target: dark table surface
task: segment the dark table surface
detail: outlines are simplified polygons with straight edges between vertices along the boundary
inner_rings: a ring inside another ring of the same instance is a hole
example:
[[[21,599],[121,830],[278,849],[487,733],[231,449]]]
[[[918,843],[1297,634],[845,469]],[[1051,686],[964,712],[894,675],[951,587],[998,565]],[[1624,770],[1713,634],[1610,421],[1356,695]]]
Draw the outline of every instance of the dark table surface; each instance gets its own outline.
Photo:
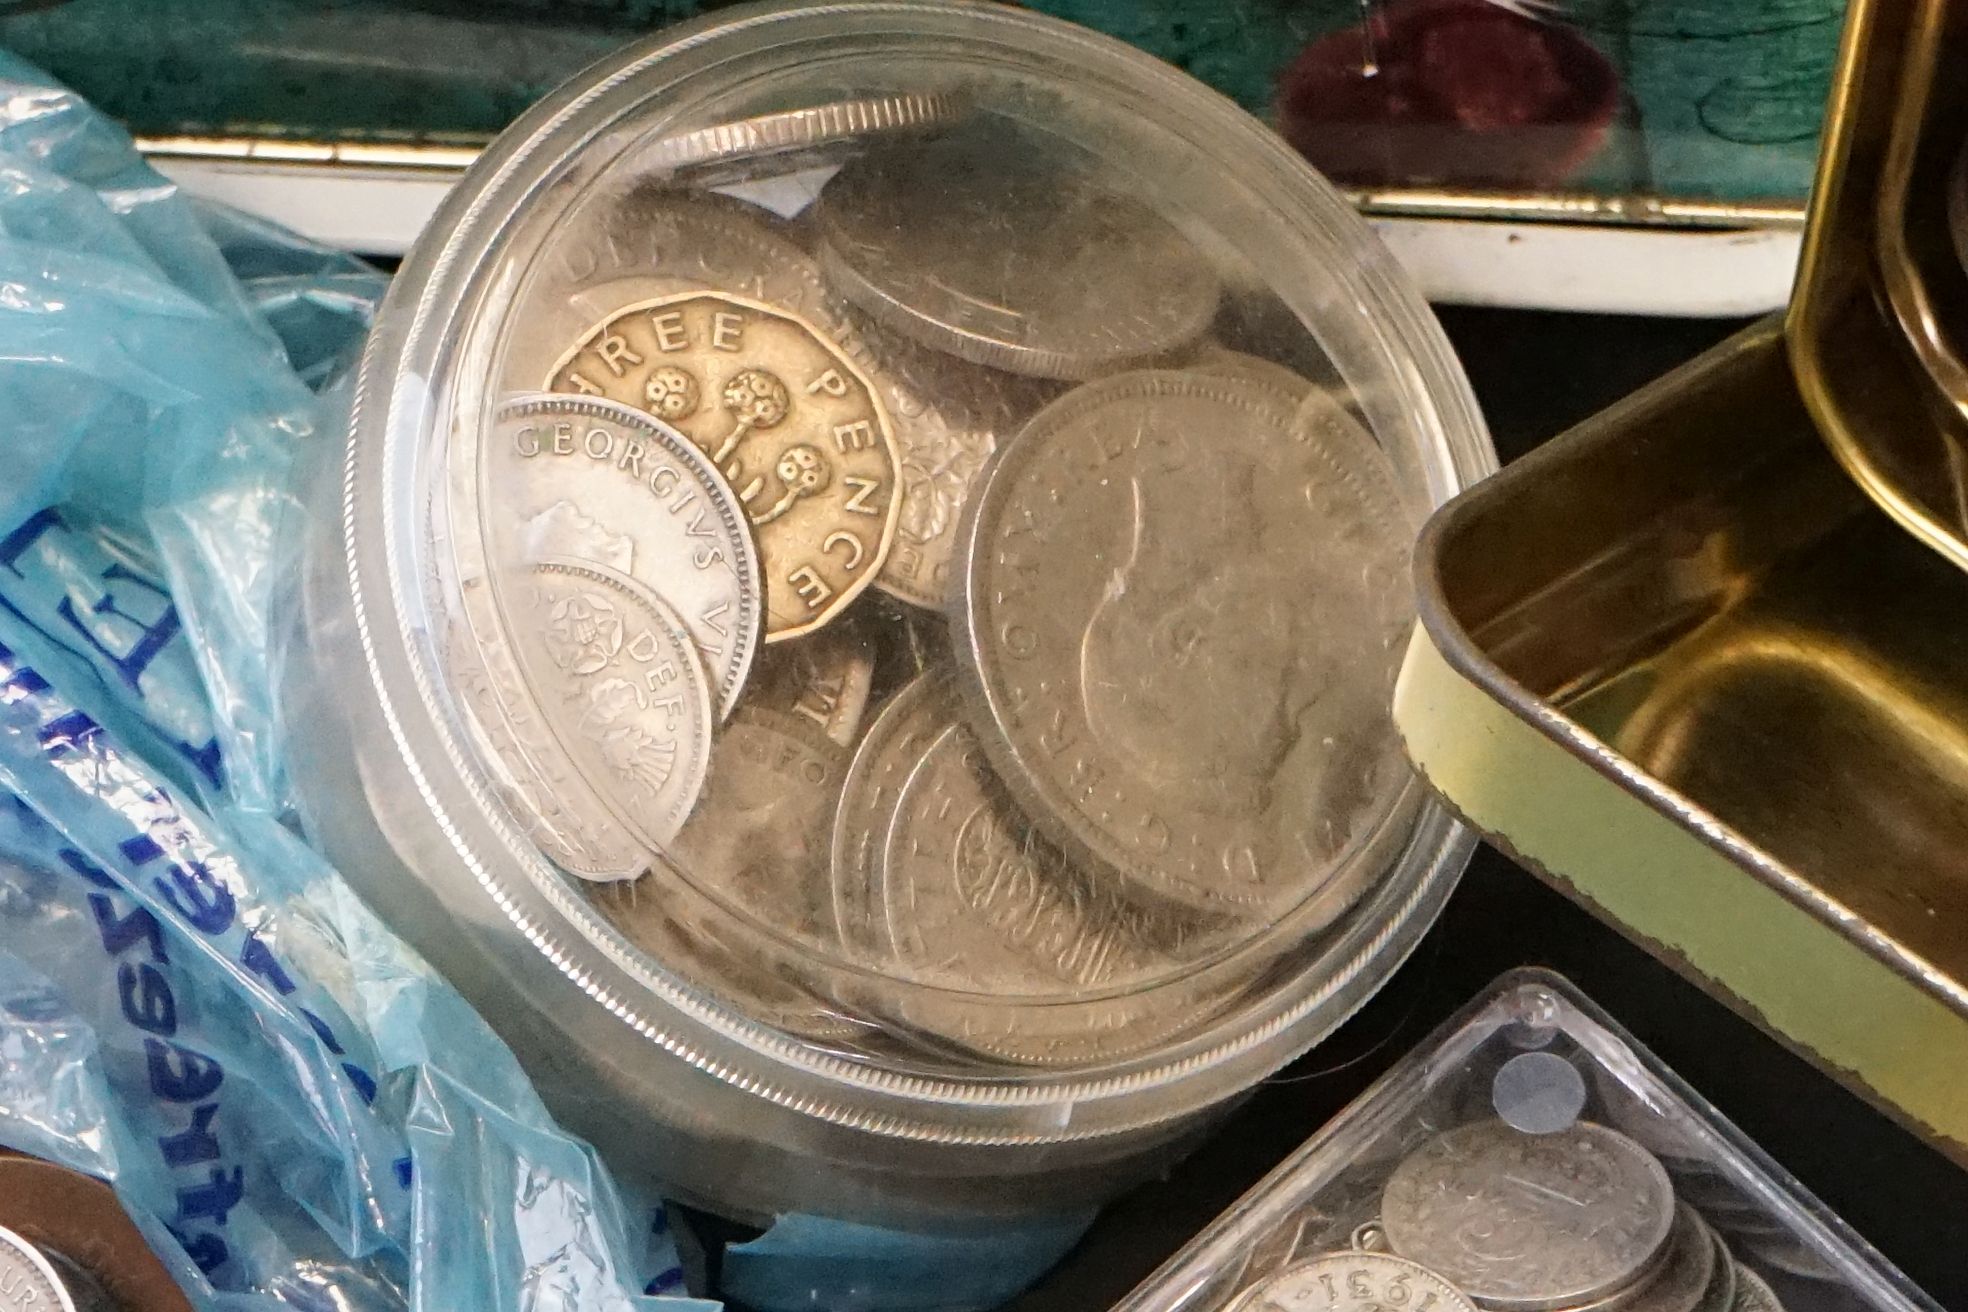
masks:
[[[1384,990],[1332,1038],[1258,1090],[1204,1146],[1162,1181],[1140,1188],[1108,1209],[1076,1250],[1045,1281],[1009,1306],[1014,1312],[1092,1312],[1115,1303],[1494,977],[1513,967],[1541,964],[1567,976],[1946,1308],[1968,1308],[1968,1172],[1962,1171],[1644,952],[1487,846],[1479,852],[1437,926]],[[1486,410],[1502,459],[1508,461],[1733,332],[1739,323],[1667,321],[1448,309],[1441,312]]]

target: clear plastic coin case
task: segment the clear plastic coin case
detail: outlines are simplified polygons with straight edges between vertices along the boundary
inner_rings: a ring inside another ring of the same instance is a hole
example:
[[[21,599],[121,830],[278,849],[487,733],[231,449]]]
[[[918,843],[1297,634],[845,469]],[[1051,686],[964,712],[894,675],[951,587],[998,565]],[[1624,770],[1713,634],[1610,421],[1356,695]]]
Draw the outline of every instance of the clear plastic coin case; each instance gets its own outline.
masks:
[[[1608,1312],[1907,1312],[1936,1306],[1699,1096],[1562,978],[1547,971],[1511,971],[1409,1055],[1121,1304],[1115,1312],[1470,1312],[1551,1312],[1587,1308]]]

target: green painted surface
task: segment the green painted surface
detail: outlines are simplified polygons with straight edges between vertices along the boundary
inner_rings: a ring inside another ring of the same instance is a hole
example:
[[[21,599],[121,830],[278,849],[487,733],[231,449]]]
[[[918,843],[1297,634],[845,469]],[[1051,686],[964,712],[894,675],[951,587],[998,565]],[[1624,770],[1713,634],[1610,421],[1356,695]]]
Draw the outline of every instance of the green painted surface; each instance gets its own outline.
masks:
[[[692,0],[61,0],[0,0],[0,44],[44,66],[143,134],[250,132],[328,138],[483,140],[555,83],[624,41],[707,7]],[[1627,95],[1607,142],[1564,185],[1610,193],[1642,192],[1726,200],[1799,200],[1809,186],[1822,105],[1835,50],[1844,0],[1564,0],[1571,25],[1620,69]],[[1040,0],[1032,6],[1110,32],[1182,67],[1259,113],[1269,112],[1278,74],[1310,39],[1359,21],[1359,0]]]
[[[1961,1071],[1968,1066],[1968,1019],[1795,903],[1754,878],[1688,829],[1654,809],[1517,716],[1454,670],[1425,633],[1418,632],[1404,663],[1396,698],[1396,717],[1412,755],[1432,784],[1476,827],[1495,836],[1609,921],[1644,940],[1653,951],[1734,996],[1750,1014],[1832,1073],[1962,1154],[1968,1151],[1968,1097],[1962,1093]]]

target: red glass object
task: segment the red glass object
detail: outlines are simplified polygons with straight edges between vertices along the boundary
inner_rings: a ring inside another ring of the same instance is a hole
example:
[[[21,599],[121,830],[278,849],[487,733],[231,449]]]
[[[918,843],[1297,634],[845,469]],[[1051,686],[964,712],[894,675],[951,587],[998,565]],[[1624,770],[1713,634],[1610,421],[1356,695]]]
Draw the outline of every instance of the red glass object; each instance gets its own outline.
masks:
[[[1617,111],[1622,87],[1617,69],[1581,32],[1562,22],[1530,19],[1489,0],[1394,0],[1364,24],[1328,34],[1309,43],[1278,78],[1277,122],[1281,133],[1319,169],[1338,181],[1359,185],[1426,184],[1480,187],[1546,187],[1560,182],[1600,149]]]

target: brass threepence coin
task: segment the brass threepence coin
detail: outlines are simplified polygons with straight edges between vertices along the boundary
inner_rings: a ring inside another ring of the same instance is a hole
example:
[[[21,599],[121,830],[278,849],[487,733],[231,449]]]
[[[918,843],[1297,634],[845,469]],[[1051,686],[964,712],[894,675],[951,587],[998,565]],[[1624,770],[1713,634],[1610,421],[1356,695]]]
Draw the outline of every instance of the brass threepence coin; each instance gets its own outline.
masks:
[[[1408,771],[1386,706],[1412,612],[1403,579],[1410,531],[1376,452],[1355,425],[1312,423],[1297,399],[1254,380],[1185,371],[1141,371],[1082,386],[1044,409],[997,455],[959,533],[963,581],[951,610],[978,737],[1019,804],[1069,852],[1121,875],[1138,890],[1206,910],[1274,920],[1296,909],[1307,926],[1328,922],[1353,901],[1371,872],[1351,856],[1382,828]]]
[[[886,414],[864,374],[818,330],[787,312],[737,295],[705,290],[663,297],[618,309],[564,356],[552,375],[553,391],[603,397],[642,409],[686,434],[711,460],[734,489],[758,544],[765,589],[765,642],[779,641],[818,629],[837,615],[877,576],[897,527],[899,457]]]

